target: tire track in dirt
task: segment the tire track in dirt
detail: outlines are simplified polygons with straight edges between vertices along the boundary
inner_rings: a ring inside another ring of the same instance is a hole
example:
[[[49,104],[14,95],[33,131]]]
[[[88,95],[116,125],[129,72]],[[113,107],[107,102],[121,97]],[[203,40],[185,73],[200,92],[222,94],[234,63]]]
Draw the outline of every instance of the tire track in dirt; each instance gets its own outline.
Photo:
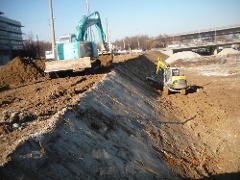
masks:
[[[101,74],[88,76],[59,78],[43,82],[33,83],[28,92],[27,85],[16,90],[12,89],[1,91],[1,97],[13,97],[14,104],[3,104],[1,108],[10,108],[25,107],[34,113],[38,112],[40,104],[47,110],[53,109],[55,113],[65,107],[54,121],[47,118],[53,115],[45,113],[44,118],[37,121],[28,122],[26,127],[21,130],[17,129],[10,131],[1,127],[1,162],[10,161],[0,170],[7,176],[4,172],[11,171],[17,176],[23,176],[22,172],[27,172],[24,176],[44,178],[46,173],[51,177],[63,177],[67,176],[87,178],[92,177],[113,178],[112,173],[124,178],[128,172],[128,178],[142,178],[144,173],[147,178],[154,178],[177,179],[177,175],[184,178],[225,177],[235,178],[239,169],[239,145],[238,141],[240,120],[238,94],[239,74],[235,73],[224,77],[203,76],[200,72],[208,71],[210,66],[196,67],[192,64],[192,69],[186,67],[185,72],[189,83],[193,85],[190,93],[186,96],[179,94],[172,94],[168,96],[163,96],[160,90],[150,86],[145,82],[145,78],[155,69],[156,54],[151,55],[147,54],[130,60],[124,59],[109,75]],[[233,65],[226,63],[221,69],[225,68],[228,72],[232,72],[233,67],[239,67],[239,63]],[[19,91],[19,95],[23,94],[25,99],[14,99],[14,94]],[[58,168],[52,167],[60,167],[64,169],[61,174],[57,173]],[[36,166],[42,170],[36,172],[31,168]],[[36,101],[30,99],[33,97],[27,94],[32,94],[36,96]],[[96,87],[91,91],[84,91],[92,87]],[[35,160],[34,155],[40,157]],[[52,162],[57,166],[51,166]],[[101,83],[103,76],[105,80]],[[82,88],[85,93],[80,92]],[[22,145],[18,146],[20,140]],[[208,61],[203,63],[207,65]]]

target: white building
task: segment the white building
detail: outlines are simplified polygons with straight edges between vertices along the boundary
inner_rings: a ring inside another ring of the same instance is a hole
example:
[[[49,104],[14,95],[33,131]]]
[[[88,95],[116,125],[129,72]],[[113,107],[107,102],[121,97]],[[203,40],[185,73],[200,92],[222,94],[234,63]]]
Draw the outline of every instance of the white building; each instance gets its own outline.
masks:
[[[23,27],[20,22],[3,16],[4,12],[0,12],[0,65],[6,64],[9,61],[16,56],[19,55],[20,51],[23,50],[23,43],[21,27]]]

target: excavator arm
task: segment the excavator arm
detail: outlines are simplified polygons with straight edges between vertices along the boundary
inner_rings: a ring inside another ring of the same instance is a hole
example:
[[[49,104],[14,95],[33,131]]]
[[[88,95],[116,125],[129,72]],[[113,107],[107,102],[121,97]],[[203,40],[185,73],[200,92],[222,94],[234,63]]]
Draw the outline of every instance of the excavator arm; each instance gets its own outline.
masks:
[[[77,27],[77,31],[76,40],[79,41],[86,41],[87,39],[88,34],[87,33],[87,29],[92,26],[95,25],[98,32],[99,38],[102,44],[105,51],[109,50],[108,49],[108,48],[105,41],[105,35],[103,31],[102,25],[99,12],[97,11],[95,11],[95,12],[87,16],[84,16],[79,22],[79,26]]]
[[[160,68],[165,69],[168,67],[169,67],[171,66],[167,63],[163,61],[162,61],[160,57],[158,57],[157,61],[156,74],[158,74],[158,73],[160,69]]]

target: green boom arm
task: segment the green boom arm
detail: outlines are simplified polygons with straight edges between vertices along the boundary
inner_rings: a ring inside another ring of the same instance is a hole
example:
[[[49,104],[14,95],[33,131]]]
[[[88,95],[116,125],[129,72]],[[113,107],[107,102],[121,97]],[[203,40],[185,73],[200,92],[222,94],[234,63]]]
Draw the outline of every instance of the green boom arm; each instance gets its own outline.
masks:
[[[87,16],[84,16],[79,22],[79,26],[77,28],[77,35],[76,37],[77,41],[85,41],[87,38],[87,29],[91,26],[96,25],[96,26],[100,40],[103,45],[106,51],[107,49],[107,48],[105,40],[105,34],[104,34],[101,22],[100,15],[98,11],[95,11],[95,12]]]

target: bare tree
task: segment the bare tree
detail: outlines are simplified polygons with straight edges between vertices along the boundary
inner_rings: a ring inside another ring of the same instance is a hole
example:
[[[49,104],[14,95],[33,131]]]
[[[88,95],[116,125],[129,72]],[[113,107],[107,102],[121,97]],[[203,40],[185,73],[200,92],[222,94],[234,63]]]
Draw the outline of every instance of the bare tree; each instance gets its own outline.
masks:
[[[30,33],[26,35],[26,39],[24,41],[24,49],[23,56],[28,56],[26,57],[34,58],[34,59],[38,57],[38,58],[42,58],[45,57],[45,51],[50,50],[51,48],[51,44],[50,42],[40,41],[34,41],[34,35],[31,33]]]
[[[166,44],[170,43],[170,40],[168,36],[166,35],[160,35],[156,37],[150,37],[146,35],[141,35],[139,36],[125,37],[124,39],[116,40],[113,44],[123,50],[124,48],[124,43],[125,45],[125,49],[128,49],[129,47],[132,49],[144,49],[161,48],[166,47]]]

